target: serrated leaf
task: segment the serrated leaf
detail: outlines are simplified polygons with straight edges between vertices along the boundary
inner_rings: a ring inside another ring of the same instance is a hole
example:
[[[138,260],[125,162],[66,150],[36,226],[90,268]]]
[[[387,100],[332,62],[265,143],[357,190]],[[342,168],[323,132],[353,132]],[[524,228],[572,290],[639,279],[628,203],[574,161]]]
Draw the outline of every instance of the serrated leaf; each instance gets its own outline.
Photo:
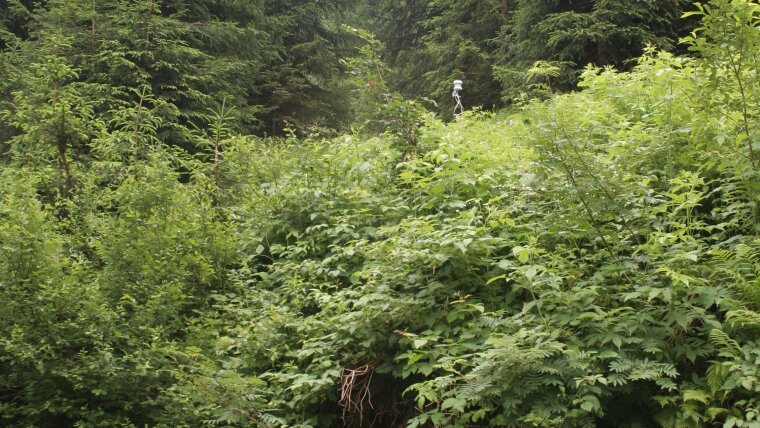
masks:
[[[457,397],[452,397],[445,399],[441,406],[441,410],[451,409],[459,411],[463,411],[466,403],[465,400]]]
[[[411,366],[412,365],[418,361],[423,357],[426,355],[423,353],[415,353],[408,359],[407,364],[407,366]]]
[[[580,406],[583,410],[590,412],[595,411],[601,408],[601,405],[597,397],[592,395],[587,395],[582,398],[583,401]]]
[[[710,399],[710,395],[706,392],[702,390],[685,390],[683,393],[683,399],[685,402],[690,401],[696,401],[704,404],[708,403]]]

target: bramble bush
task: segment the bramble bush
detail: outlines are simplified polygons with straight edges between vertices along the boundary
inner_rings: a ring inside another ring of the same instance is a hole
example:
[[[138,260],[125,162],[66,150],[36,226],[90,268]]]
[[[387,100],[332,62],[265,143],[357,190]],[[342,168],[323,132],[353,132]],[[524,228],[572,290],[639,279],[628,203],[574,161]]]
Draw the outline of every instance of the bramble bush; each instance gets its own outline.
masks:
[[[317,135],[266,140],[233,134],[218,117],[216,134],[196,135],[201,152],[192,154],[160,142],[153,102],[123,106],[108,126],[88,121],[87,107],[64,119],[78,136],[65,139],[68,167],[50,144],[60,106],[75,106],[78,88],[66,82],[33,98],[19,92],[19,109],[3,105],[0,114],[14,127],[0,178],[0,417],[6,426],[251,426],[274,427],[370,426],[449,427],[502,426],[691,426],[760,427],[760,288],[759,63],[760,4],[744,0],[716,0],[696,6],[703,25],[684,41],[695,55],[684,58],[649,48],[629,73],[590,67],[583,72],[580,91],[527,102],[506,113],[469,112],[449,124],[413,110],[414,155],[408,155],[403,126],[372,137],[369,126],[356,134],[326,139]],[[397,114],[398,103],[383,111],[383,95],[368,91],[367,117]],[[355,68],[372,75],[377,58],[369,47]],[[56,58],[40,57],[43,64],[57,64]],[[41,76],[27,75],[31,89]]]

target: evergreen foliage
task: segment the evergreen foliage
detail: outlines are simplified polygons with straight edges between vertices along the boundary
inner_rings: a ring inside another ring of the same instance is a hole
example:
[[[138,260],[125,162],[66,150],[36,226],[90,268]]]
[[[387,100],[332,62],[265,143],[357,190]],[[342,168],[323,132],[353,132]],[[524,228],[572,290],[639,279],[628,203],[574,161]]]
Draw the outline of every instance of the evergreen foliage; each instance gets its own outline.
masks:
[[[642,54],[645,47],[650,44],[665,50],[673,49],[679,37],[687,35],[694,22],[678,20],[682,13],[689,9],[691,2],[686,0],[648,1],[568,1],[540,0],[436,1],[432,2],[367,0],[372,26],[388,48],[387,60],[398,72],[396,88],[408,96],[419,98],[428,97],[448,106],[449,83],[457,77],[466,81],[466,99],[469,105],[490,108],[512,102],[529,89],[530,77],[527,73],[538,60],[552,64],[562,71],[554,80],[554,89],[571,90],[577,82],[580,71],[588,64],[630,69],[630,61]]]
[[[134,103],[153,110],[160,122],[157,132],[161,139],[192,151],[193,132],[211,121],[208,111],[217,109],[223,101],[236,108],[236,129],[277,134],[290,123],[304,128],[313,124],[337,129],[345,112],[337,99],[341,93],[336,46],[343,46],[342,55],[349,52],[349,35],[340,29],[339,2],[226,1],[218,2],[194,1],[52,1],[26,8],[14,0],[6,26],[15,30],[2,39],[18,48],[6,53],[9,66],[22,69],[46,55],[57,57],[68,64],[77,74],[72,80],[91,87],[99,115],[106,124],[113,120],[113,111]],[[4,75],[22,81],[14,76],[20,70],[10,69]],[[15,17],[24,15],[20,10],[29,15],[26,24]]]
[[[497,37],[509,13],[509,1],[423,1],[411,0],[400,2],[389,0],[368,0],[370,28],[375,28],[378,37],[387,47],[386,61],[395,71],[393,88],[412,98],[428,98],[439,103],[441,113],[448,110],[450,102],[451,82],[455,79],[463,79],[467,85],[465,101],[468,107],[481,105],[490,108],[499,102],[500,86],[492,74],[491,68],[496,63]]]
[[[500,38],[502,42],[495,73],[498,79],[505,84],[506,95],[513,96],[521,89],[524,71],[536,61],[549,61],[559,66],[563,73],[556,81],[558,88],[569,89],[577,80],[577,73],[588,64],[599,66],[614,66],[619,69],[629,69],[629,59],[639,57],[647,45],[652,45],[664,50],[671,50],[680,36],[686,35],[689,22],[678,20],[692,2],[686,0],[646,1],[532,1],[515,0],[513,19],[501,30]]]

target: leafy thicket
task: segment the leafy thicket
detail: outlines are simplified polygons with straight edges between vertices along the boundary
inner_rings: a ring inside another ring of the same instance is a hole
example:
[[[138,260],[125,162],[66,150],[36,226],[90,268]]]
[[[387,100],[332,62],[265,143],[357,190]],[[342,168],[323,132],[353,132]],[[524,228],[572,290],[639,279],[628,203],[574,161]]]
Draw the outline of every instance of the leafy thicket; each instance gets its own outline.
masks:
[[[581,91],[523,103],[511,113],[469,113],[448,125],[388,89],[377,42],[363,31],[341,28],[367,44],[342,65],[355,78],[340,84],[357,97],[350,108],[362,119],[354,134],[325,139],[318,134],[267,139],[237,135],[227,102],[223,96],[207,119],[210,124],[193,130],[194,100],[161,88],[130,53],[123,61],[124,97],[105,95],[123,88],[95,78],[114,69],[76,60],[93,39],[44,25],[47,13],[77,14],[76,2],[35,12],[38,38],[3,39],[12,45],[0,53],[0,83],[3,154],[0,187],[0,413],[4,427],[376,426],[445,427],[492,426],[701,426],[752,427],[760,425],[760,266],[760,3],[744,0],[715,0],[691,12],[702,24],[685,42],[693,58],[649,48],[628,73],[588,66],[580,78]],[[207,54],[184,41],[160,49],[169,33],[193,26],[160,11],[166,22],[145,55]],[[140,2],[124,2],[112,14],[71,24],[98,33],[105,17],[146,16]],[[177,74],[175,83],[205,85],[207,74]],[[187,16],[222,10],[195,5],[175,12]],[[313,17],[308,4],[271,3]],[[120,55],[118,50],[94,48],[91,55]]]

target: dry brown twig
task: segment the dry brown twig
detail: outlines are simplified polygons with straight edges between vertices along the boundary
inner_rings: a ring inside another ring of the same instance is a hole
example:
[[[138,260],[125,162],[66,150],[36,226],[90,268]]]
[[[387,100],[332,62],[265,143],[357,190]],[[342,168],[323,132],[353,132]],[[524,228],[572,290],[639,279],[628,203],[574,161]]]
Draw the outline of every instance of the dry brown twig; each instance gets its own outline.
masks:
[[[370,409],[374,409],[371,398],[370,386],[375,367],[376,362],[371,362],[355,369],[344,368],[340,388],[340,396],[339,405],[343,408],[342,417],[345,424],[347,420],[347,416],[359,413],[359,426],[363,424],[364,407],[366,402]]]

